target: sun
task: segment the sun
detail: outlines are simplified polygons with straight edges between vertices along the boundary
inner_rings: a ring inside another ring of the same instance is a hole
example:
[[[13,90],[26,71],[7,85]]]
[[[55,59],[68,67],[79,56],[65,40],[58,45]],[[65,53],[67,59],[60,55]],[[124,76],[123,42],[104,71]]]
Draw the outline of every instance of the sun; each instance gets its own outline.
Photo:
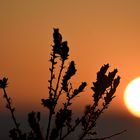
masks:
[[[140,77],[139,77],[135,79],[130,82],[127,86],[124,93],[124,101],[127,108],[134,116],[139,117],[140,117]]]

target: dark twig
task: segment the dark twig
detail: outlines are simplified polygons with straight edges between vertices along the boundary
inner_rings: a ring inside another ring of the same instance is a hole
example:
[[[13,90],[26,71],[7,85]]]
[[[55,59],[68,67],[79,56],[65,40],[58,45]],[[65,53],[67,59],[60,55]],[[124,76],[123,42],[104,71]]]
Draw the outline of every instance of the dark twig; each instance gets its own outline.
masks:
[[[52,65],[51,66],[50,70],[51,76],[49,81],[50,85],[49,90],[49,99],[50,99],[54,98],[51,96],[53,96],[52,92],[53,86],[52,84],[53,82],[54,77],[55,79],[54,75],[53,71],[54,73],[54,67],[55,69],[54,64],[55,66],[55,61],[56,55],[54,51],[53,51],[52,55],[51,60],[50,60]],[[52,116],[53,112],[51,108],[49,111],[49,116],[47,129],[46,140],[48,140],[49,136],[50,129]]]
[[[11,103],[11,99],[12,98],[8,97],[7,91],[6,93],[7,81],[9,79],[5,78],[2,78],[4,79],[0,80],[0,88],[4,89],[3,90],[4,95],[3,96],[5,99],[7,103],[6,108],[9,109],[9,110],[11,114],[11,116],[16,128],[16,130],[19,136],[19,139],[21,140],[22,138],[21,130],[19,128],[19,123],[17,121],[14,113],[15,109],[16,108],[12,107]]]
[[[57,96],[57,92],[59,87],[60,80],[62,73],[62,72],[64,68],[64,62],[66,62],[62,60],[62,62],[60,70],[58,77],[58,78],[55,91],[54,96],[55,101],[57,102],[59,98],[59,96],[61,95],[61,91],[62,91],[61,89],[58,95]],[[54,109],[55,109],[55,108],[54,107]]]
[[[84,139],[87,140],[102,140],[111,139],[113,137],[120,135],[128,130],[124,130],[122,131],[109,136],[100,138],[90,139]]]

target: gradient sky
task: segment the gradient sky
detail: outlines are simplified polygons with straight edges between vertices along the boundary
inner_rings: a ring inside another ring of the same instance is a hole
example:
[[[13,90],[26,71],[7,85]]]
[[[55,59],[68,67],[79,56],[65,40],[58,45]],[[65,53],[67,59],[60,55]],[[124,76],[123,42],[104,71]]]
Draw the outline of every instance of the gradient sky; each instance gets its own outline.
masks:
[[[40,99],[47,97],[49,72],[48,70],[49,66],[49,54],[51,49],[52,39],[53,27],[58,27],[63,36],[64,40],[67,40],[70,47],[70,59],[75,60],[78,71],[75,79],[79,83],[86,80],[89,84],[88,88],[90,88],[91,84],[96,78],[96,73],[103,64],[110,63],[110,70],[118,68],[119,72],[118,73],[121,77],[121,83],[116,93],[117,97],[115,98],[105,116],[112,119],[107,119],[105,126],[109,123],[112,126],[106,134],[124,129],[128,129],[128,133],[116,138],[115,140],[123,140],[125,139],[130,140],[134,139],[137,140],[140,136],[140,119],[136,118],[129,113],[126,108],[123,101],[123,96],[125,88],[130,81],[135,78],[140,76],[140,31],[140,0],[66,0],[68,1],[62,0],[57,1],[49,0],[1,0],[0,5],[0,77],[5,76],[9,77],[9,82],[8,93],[12,98],[18,112],[28,112],[32,110],[36,110],[41,108]],[[9,116],[8,111],[4,108],[5,105],[1,94],[0,103],[0,116]],[[86,104],[85,97],[89,100],[91,97],[90,91],[88,90],[89,93],[83,93],[83,97],[79,98],[80,102]],[[79,108],[78,103],[74,105],[78,112]]]

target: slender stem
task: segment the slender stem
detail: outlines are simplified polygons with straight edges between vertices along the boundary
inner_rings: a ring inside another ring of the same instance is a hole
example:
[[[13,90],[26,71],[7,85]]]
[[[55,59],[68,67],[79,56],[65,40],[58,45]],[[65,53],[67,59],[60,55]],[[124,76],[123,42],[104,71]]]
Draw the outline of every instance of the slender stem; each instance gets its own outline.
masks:
[[[78,122],[78,123],[74,125],[72,129],[65,134],[61,139],[62,140],[63,140],[71,133],[75,130],[78,125],[79,127],[80,122],[81,124],[82,119],[82,117]]]
[[[56,56],[54,50],[52,54],[51,53],[52,57],[51,60],[51,64],[52,64],[50,69],[51,73],[50,75],[50,79],[49,84],[50,82],[49,93],[49,98],[52,98],[52,84],[54,76],[53,77],[54,68],[55,60]]]
[[[21,139],[22,135],[21,137],[21,132],[19,128],[19,125],[16,119],[14,112],[14,108],[12,108],[11,104],[10,99],[7,94],[5,88],[3,88],[4,96],[5,100],[6,98],[7,103],[7,107],[10,111],[12,119],[15,125],[17,131],[20,139]]]
[[[52,93],[53,85],[52,85],[54,77],[54,73],[53,75],[54,70],[55,60],[56,56],[54,50],[51,55],[52,55],[51,61],[50,59],[52,66],[51,64],[50,72],[51,70],[50,74],[50,78],[49,83],[50,83],[49,92],[49,98],[52,99]],[[50,139],[49,138],[50,127],[51,123],[52,116],[53,112],[52,114],[53,110],[51,109],[49,112],[49,117],[47,129],[46,140]]]
[[[51,123],[52,116],[52,112],[50,110],[48,123],[47,131],[46,140],[50,139],[49,138],[49,135]]]
[[[57,91],[59,87],[60,80],[62,73],[62,72],[64,68],[64,60],[62,60],[62,62],[60,70],[58,77],[58,78],[55,91],[54,98],[57,96]],[[59,94],[59,96],[60,96],[60,95]],[[57,100],[58,100],[58,99],[57,98]]]
[[[82,121],[84,117],[85,118],[88,114],[90,112],[85,112],[87,113],[83,115],[85,116],[81,117],[82,118],[78,121],[79,122],[75,124],[72,129],[65,134],[62,138],[61,140],[63,140],[71,133],[77,128]],[[92,110],[93,109],[95,109],[97,105],[98,104],[93,104]]]
[[[47,131],[46,140],[50,139],[49,138],[50,129],[52,117],[56,104],[55,104],[53,108],[50,110],[48,124]],[[57,91],[59,86],[61,76],[64,66],[63,68],[64,64],[64,61],[62,61],[62,63],[58,77],[57,83],[54,95],[54,99],[55,99],[57,95]],[[53,70],[51,72],[50,88],[50,91],[49,92],[51,96],[52,84]],[[53,62],[52,64],[52,70],[54,67]],[[55,57],[55,56],[54,54],[53,57],[53,61]],[[56,102],[58,99],[57,97],[57,99]]]
[[[85,139],[88,140],[104,140],[109,139],[113,137],[121,134],[127,131],[128,130],[124,130],[122,131],[109,136],[101,138],[89,139]]]
[[[62,140],[63,140],[71,133],[77,128],[82,121],[83,119],[83,117],[81,117],[81,118],[71,129],[71,130],[66,133],[61,139]]]
[[[103,107],[100,111],[98,115],[98,116],[95,117],[94,122],[91,122],[93,123],[89,126],[87,128],[80,138],[79,140],[82,140],[93,127],[95,127],[95,123],[96,121],[103,112],[105,108],[106,110],[106,106],[103,106]],[[89,123],[90,121],[90,120],[93,115],[92,113],[89,118]],[[93,113],[94,113],[94,112],[93,111]]]

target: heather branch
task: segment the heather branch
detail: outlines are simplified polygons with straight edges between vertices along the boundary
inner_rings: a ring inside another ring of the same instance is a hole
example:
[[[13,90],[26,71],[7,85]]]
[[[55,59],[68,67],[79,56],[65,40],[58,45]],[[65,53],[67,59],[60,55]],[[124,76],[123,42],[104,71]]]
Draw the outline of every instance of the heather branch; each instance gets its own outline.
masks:
[[[56,99],[57,97],[56,103],[57,101],[58,100],[60,95],[58,94],[57,96],[57,92],[59,87],[60,80],[62,73],[62,72],[64,68],[64,62],[66,62],[62,60],[62,62],[60,70],[58,77],[57,83],[54,95],[54,99]],[[60,94],[62,93],[60,92],[59,92]],[[61,90],[60,89],[60,91],[61,91]],[[58,97],[58,95],[59,95],[59,96]],[[54,107],[54,109],[55,109],[55,108]]]
[[[55,78],[54,73],[54,67],[55,69],[54,65],[56,64],[55,60],[56,56],[55,51],[53,51],[52,54],[51,60],[50,60],[52,64],[50,69],[51,75],[51,77],[49,81],[50,85],[49,90],[49,99],[51,99],[47,101],[49,101],[53,99],[53,96],[52,98],[53,94],[52,91],[53,87],[52,82],[53,84],[53,79]],[[49,111],[49,117],[47,129],[46,140],[48,140],[50,128],[52,115],[53,113],[52,106],[50,106]]]
[[[22,136],[21,131],[19,128],[19,124],[16,119],[15,114],[14,115],[15,108],[13,108],[11,103],[11,99],[12,98],[8,97],[6,90],[7,85],[7,81],[8,79],[4,77],[1,81],[0,79],[0,88],[4,89],[3,90],[3,94],[5,94],[3,96],[5,99],[7,103],[6,108],[9,109],[9,110],[11,114],[11,116],[16,128],[16,130],[19,136],[19,139],[22,140]]]
[[[51,64],[51,68],[49,69],[50,71],[50,76],[49,85],[50,83],[49,90],[49,99],[51,99],[53,95],[53,93],[52,95],[53,85],[52,84],[55,77],[54,72],[54,67],[55,69],[54,65],[56,64],[55,59],[56,59],[56,55],[54,51],[53,51],[51,55],[51,59],[50,60]]]
[[[53,98],[54,104],[50,110],[49,117],[48,125],[47,130],[46,140],[48,140],[49,136],[50,129],[52,117],[55,109],[55,107],[57,103],[57,101],[60,95],[58,96],[57,97],[57,92],[59,85],[60,80],[62,72],[64,68],[64,61],[62,61],[62,63],[58,77],[57,84],[56,85],[56,89],[54,91],[54,97]],[[61,92],[60,91],[60,93],[61,93]]]
[[[84,120],[82,126],[83,124],[83,132],[79,139],[80,140],[82,140],[87,134],[91,134],[92,129],[95,127],[97,119],[98,119],[103,112],[108,106],[114,97],[114,92],[115,94],[116,89],[120,82],[120,77],[115,78],[117,71],[117,69],[114,69],[114,71],[108,73],[110,74],[106,75],[107,69],[108,71],[109,65],[107,64],[105,65],[103,65],[100,70],[97,74],[97,81],[93,83],[93,85],[92,89],[94,92],[93,96],[94,102],[93,106],[86,110],[87,115],[85,115]],[[106,96],[103,99],[103,107],[100,109],[98,106],[99,103],[103,96]]]
[[[71,118],[72,110],[69,110],[69,106],[72,104],[71,101],[72,100],[81,92],[83,91],[87,84],[85,83],[87,82],[82,82],[80,86],[76,89],[73,91],[71,82],[70,84],[71,86],[67,88],[67,92],[65,91],[66,96],[67,94],[67,100],[64,104],[64,108],[59,110],[59,111],[56,115],[56,121],[55,119],[56,125],[56,126],[53,130],[51,135],[51,139],[56,139],[58,136],[59,135],[61,140],[63,139],[62,133],[63,131],[63,129],[66,125],[68,129],[67,131],[69,134],[69,132],[72,128],[72,126],[70,122],[71,122]],[[57,132],[57,135],[55,135],[56,134]],[[55,134],[54,133],[55,130]],[[55,136],[54,138],[54,134]]]
[[[55,28],[54,29],[53,38],[54,43],[53,50],[53,57],[51,59],[52,64],[52,68],[50,69],[51,73],[51,78],[49,82],[50,82],[49,93],[50,97],[46,101],[50,103],[51,102],[52,104],[50,105],[49,112],[50,110],[49,115],[49,120],[47,130],[46,140],[48,140],[49,136],[50,129],[52,117],[54,113],[55,107],[59,98],[60,94],[61,96],[62,88],[61,89],[59,92],[59,94],[57,93],[58,91],[60,81],[62,74],[62,72],[64,68],[64,63],[66,59],[67,59],[69,55],[68,56],[69,48],[67,42],[67,41],[62,42],[62,36],[59,32],[59,29]],[[52,81],[55,77],[54,73],[53,75],[54,66],[57,62],[54,61],[57,56],[56,57],[56,53],[59,57],[60,55],[60,59],[62,63],[60,69],[58,76],[58,78],[56,83],[56,87],[54,90],[52,83]],[[53,93],[52,95],[52,91],[53,89]]]

